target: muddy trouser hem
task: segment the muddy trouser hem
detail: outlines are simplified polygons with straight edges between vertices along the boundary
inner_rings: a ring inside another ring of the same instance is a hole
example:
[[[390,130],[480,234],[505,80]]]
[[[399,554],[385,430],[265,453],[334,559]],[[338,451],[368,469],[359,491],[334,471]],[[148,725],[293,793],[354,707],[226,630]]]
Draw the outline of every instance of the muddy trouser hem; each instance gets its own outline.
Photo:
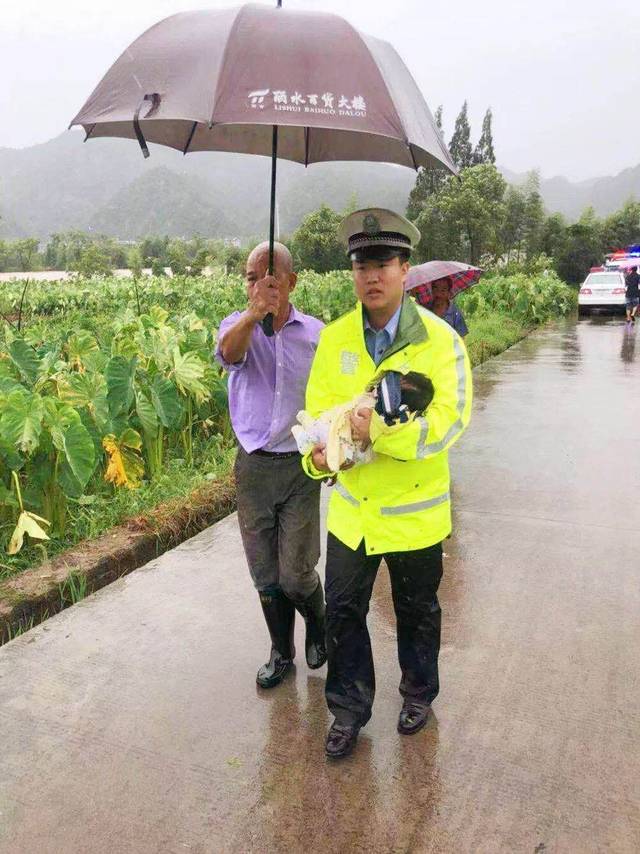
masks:
[[[366,621],[372,589],[383,556],[366,556],[364,540],[354,552],[329,532],[327,544],[326,581],[326,612],[328,667],[325,694],[329,709],[341,724],[363,726],[369,720],[375,694],[375,676],[371,643]],[[384,554],[389,571],[397,624],[398,657],[402,674],[400,692],[402,696],[423,703],[431,703],[439,692],[438,661],[440,642],[441,614],[437,593],[442,575],[442,545],[438,544],[425,549]]]
[[[293,601],[301,601],[312,595],[320,582],[316,567],[320,554],[320,520],[319,507],[321,483],[308,477],[302,469],[299,456],[279,458],[248,454],[240,447],[234,469],[236,481],[238,519],[245,553],[254,585],[259,592],[278,585]]]

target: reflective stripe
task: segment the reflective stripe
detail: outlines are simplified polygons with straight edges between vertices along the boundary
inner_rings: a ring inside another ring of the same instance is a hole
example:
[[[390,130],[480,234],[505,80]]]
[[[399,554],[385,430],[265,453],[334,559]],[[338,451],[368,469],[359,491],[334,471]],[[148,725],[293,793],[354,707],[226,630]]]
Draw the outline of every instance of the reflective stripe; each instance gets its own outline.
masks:
[[[358,507],[360,503],[355,497],[351,495],[348,491],[340,482],[336,482],[335,486],[335,490],[349,503],[353,506]]]
[[[417,444],[417,459],[423,459],[427,453],[426,441],[428,433],[428,424],[427,419],[421,416],[416,419],[420,425],[420,432]]]
[[[397,515],[410,514],[431,508],[443,504],[450,500],[450,492],[444,494],[428,500],[404,505],[400,505],[393,507],[381,507],[381,515],[389,516],[390,515]]]
[[[465,366],[464,350],[460,337],[454,331],[453,336],[454,349],[456,356],[457,392],[457,398],[456,409],[459,417],[440,441],[425,445],[422,454],[419,458],[423,458],[428,454],[438,453],[444,449],[458,432],[462,430],[464,426],[462,419],[466,401],[467,387],[467,380]]]

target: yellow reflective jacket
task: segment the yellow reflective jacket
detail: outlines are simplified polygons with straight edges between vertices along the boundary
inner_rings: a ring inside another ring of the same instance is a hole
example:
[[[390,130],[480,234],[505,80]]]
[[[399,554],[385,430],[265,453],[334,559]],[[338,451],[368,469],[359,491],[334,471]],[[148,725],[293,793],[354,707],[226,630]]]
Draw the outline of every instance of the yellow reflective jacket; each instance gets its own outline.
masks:
[[[321,334],[306,390],[306,410],[315,417],[334,406],[348,401],[364,390],[378,373],[389,370],[402,372],[417,371],[430,378],[434,387],[434,397],[424,416],[417,417],[408,423],[389,426],[374,412],[370,426],[374,460],[340,473],[330,501],[328,519],[328,530],[350,548],[356,549],[364,537],[367,554],[374,554],[421,549],[442,541],[451,532],[451,520],[448,449],[463,432],[469,422],[472,399],[472,378],[468,356],[462,339],[445,321],[419,306],[411,298],[404,298],[396,337],[377,369],[367,350],[364,337],[362,305],[325,327]],[[302,460],[303,468],[311,478],[327,477],[313,467],[308,453]]]

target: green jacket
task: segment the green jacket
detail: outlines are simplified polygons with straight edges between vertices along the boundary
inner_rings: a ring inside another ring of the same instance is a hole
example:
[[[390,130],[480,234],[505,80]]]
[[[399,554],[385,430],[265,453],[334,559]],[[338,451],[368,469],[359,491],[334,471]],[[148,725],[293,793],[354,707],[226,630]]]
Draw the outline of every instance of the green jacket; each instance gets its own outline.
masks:
[[[451,532],[451,515],[448,449],[463,432],[469,421],[472,402],[472,378],[468,356],[462,339],[446,322],[405,297],[395,339],[377,368],[367,351],[364,337],[362,304],[326,327],[321,334],[306,390],[306,408],[314,417],[336,405],[348,401],[364,390],[378,373],[390,370],[402,372],[417,371],[430,378],[434,387],[434,397],[425,414],[406,423],[389,426],[374,412],[370,426],[374,460],[340,473],[331,497],[328,518],[328,530],[350,548],[356,549],[364,537],[367,554],[421,549],[443,540]],[[309,453],[301,461],[309,477],[327,477],[314,469]]]

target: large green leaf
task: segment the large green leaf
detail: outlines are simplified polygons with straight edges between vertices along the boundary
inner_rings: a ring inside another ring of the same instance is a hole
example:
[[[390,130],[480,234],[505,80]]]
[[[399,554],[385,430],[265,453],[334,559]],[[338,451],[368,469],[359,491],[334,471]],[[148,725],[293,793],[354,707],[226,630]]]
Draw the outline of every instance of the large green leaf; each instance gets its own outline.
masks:
[[[35,382],[40,366],[40,360],[34,349],[21,338],[16,338],[10,344],[8,350],[9,356],[20,372],[23,377],[31,385]]]
[[[47,381],[52,371],[58,363],[60,353],[55,348],[45,353],[40,360],[39,371],[36,386],[37,388],[41,388]]]
[[[70,361],[72,365],[82,368],[86,366],[88,358],[94,353],[99,350],[99,345],[92,333],[85,330],[81,330],[69,338],[66,345]]]
[[[209,392],[202,380],[204,376],[206,366],[197,354],[193,352],[180,353],[179,349],[175,347],[172,352],[173,372],[176,384],[183,394],[193,394],[199,402],[209,397]]]
[[[144,316],[149,318],[152,324],[159,327],[165,324],[168,318],[169,314],[164,308],[155,305],[150,308],[149,314]]]
[[[106,367],[107,397],[110,415],[114,417],[128,411],[134,396],[133,382],[136,366],[136,358],[128,360],[122,356],[116,355],[110,359]]]
[[[171,355],[174,349],[178,348],[179,344],[179,338],[177,332],[172,327],[166,326],[162,326],[158,329],[149,329],[146,336],[141,342],[141,347],[150,364],[155,365],[158,370],[163,372],[171,367],[172,363]]]
[[[157,431],[159,422],[157,414],[153,404],[143,392],[139,391],[136,394],[136,413],[144,432],[148,434],[155,435]]]
[[[15,447],[0,435],[0,467],[5,466],[10,470],[19,470],[24,466],[24,461]]]
[[[10,392],[21,388],[25,390],[23,386],[15,378],[8,376],[0,376],[0,395],[8,395]]]
[[[28,454],[32,453],[37,448],[42,430],[42,421],[44,410],[42,400],[39,395],[26,392],[22,390],[13,390],[7,397],[4,409],[0,418],[0,438],[4,439],[8,444]]]
[[[64,451],[64,432],[68,429],[71,424],[80,422],[80,417],[78,411],[54,397],[45,397],[42,402],[43,408],[43,423],[50,433],[51,439],[55,448],[60,451]]]
[[[162,424],[167,428],[174,429],[178,427],[182,418],[183,412],[183,406],[177,388],[169,379],[156,375],[151,388],[151,394],[153,406]]]
[[[9,379],[14,380],[12,363],[10,359],[1,352],[0,353],[0,383],[4,380]]]
[[[104,377],[99,374],[91,372],[83,373],[69,373],[59,381],[59,390],[60,398],[67,403],[79,409],[87,407],[97,424],[105,423],[109,415],[107,396],[107,385]]]
[[[71,469],[78,480],[84,487],[92,474],[95,463],[95,455],[93,442],[90,433],[82,423],[78,421],[70,425],[63,433],[64,444],[63,448],[66,459]]]
[[[95,468],[96,461],[94,444],[90,433],[82,423],[78,422],[70,425],[63,433],[64,464],[60,472],[60,483],[64,492],[72,497],[76,497],[83,492]],[[73,474],[73,481],[68,475]]]

